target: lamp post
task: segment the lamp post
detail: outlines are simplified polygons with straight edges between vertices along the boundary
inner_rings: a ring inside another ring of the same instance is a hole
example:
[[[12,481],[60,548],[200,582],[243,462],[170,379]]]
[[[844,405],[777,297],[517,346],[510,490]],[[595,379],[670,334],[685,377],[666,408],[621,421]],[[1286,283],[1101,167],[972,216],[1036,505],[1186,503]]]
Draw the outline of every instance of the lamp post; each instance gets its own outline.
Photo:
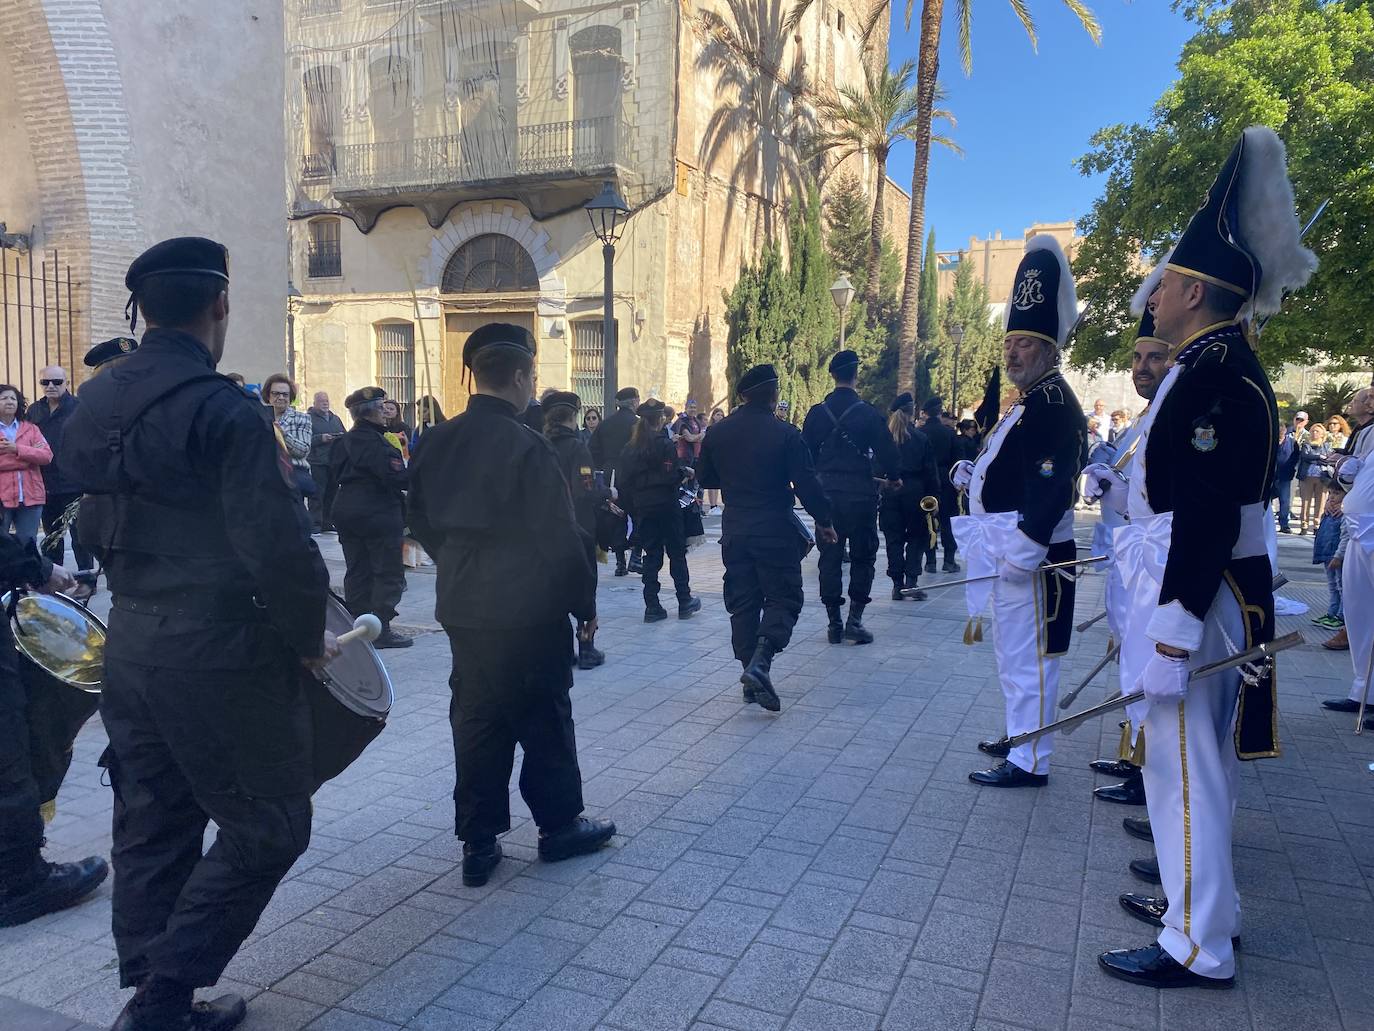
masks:
[[[835,304],[841,310],[840,341],[840,350],[844,350],[846,331],[847,309],[853,298],[855,290],[851,283],[845,275],[841,274],[831,286],[830,293]]]
[[[954,344],[955,351],[954,356],[954,363],[952,373],[952,393],[951,404],[957,422],[959,416],[959,409],[958,405],[959,391],[960,352],[964,331],[962,324],[956,323],[950,327],[950,336]]]
[[[604,181],[601,192],[586,205],[593,232],[603,245],[604,270],[603,319],[603,406],[604,418],[613,413],[618,386],[617,379],[618,342],[614,323],[613,270],[615,245],[620,239],[630,213],[629,208],[612,181]]]
[[[288,342],[287,365],[287,376],[294,384],[296,377],[296,351],[294,329],[294,312],[296,304],[303,296],[292,280],[288,280],[287,297]]]

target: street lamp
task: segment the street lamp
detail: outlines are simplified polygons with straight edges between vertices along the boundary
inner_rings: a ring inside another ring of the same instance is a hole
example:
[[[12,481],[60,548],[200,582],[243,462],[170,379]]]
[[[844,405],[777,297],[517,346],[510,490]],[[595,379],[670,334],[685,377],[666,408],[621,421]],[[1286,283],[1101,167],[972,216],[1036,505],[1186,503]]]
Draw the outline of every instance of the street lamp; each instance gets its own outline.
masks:
[[[855,290],[851,283],[845,275],[841,274],[829,289],[835,305],[841,310],[840,349],[844,350],[846,324],[847,320],[847,309],[853,298]]]
[[[604,181],[601,193],[587,203],[586,208],[595,235],[603,244],[604,271],[603,320],[603,338],[604,418],[614,411],[617,382],[617,359],[618,343],[615,330],[613,300],[613,267],[616,244],[620,239],[631,211],[612,181]]]
[[[294,328],[295,310],[296,304],[303,298],[303,294],[295,286],[293,281],[289,279],[287,290],[288,344],[287,365],[287,376],[294,384],[296,377],[296,352]]]
[[[950,327],[949,334],[954,344],[955,352],[952,379],[952,396],[951,400],[952,410],[957,421],[959,414],[958,400],[959,394],[959,382],[960,352],[964,331],[962,324],[956,323]]]

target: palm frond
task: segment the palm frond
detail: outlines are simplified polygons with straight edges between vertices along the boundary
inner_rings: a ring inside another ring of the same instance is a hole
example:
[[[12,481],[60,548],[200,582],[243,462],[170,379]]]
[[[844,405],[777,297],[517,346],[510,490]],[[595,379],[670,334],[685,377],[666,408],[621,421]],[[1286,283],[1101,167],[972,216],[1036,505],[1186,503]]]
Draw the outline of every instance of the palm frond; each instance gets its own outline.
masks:
[[[1075,14],[1094,43],[1100,46],[1102,38],[1101,26],[1092,10],[1081,0],[1064,0],[1065,5]]]
[[[937,133],[932,133],[931,138],[932,144],[938,144],[948,149],[960,157],[965,156],[965,152],[961,146],[950,137]]]
[[[961,61],[965,74],[970,74],[972,69],[972,45],[971,28],[972,0],[958,0],[957,13],[959,24],[959,41]]]
[[[1020,20],[1034,50],[1038,51],[1038,34],[1026,0],[1008,0],[1016,16]]]
[[[863,46],[868,49],[872,44],[874,34],[887,18],[891,0],[874,0],[866,14],[861,29],[861,39]]]

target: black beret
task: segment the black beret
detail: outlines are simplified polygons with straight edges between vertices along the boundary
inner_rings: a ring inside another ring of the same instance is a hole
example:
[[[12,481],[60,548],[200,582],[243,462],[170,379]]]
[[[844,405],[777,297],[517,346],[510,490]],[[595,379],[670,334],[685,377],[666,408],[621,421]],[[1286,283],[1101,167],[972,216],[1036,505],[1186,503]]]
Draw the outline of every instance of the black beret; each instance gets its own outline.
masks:
[[[779,381],[773,365],[769,364],[761,364],[750,369],[741,376],[737,386],[738,392],[743,395],[749,393],[759,387]]]
[[[939,415],[943,409],[942,399],[938,397],[930,397],[922,406],[922,411],[929,415]]]
[[[576,393],[569,391],[552,390],[546,394],[540,403],[545,410],[560,406],[569,407],[575,411],[581,410],[581,399]]]
[[[469,336],[463,347],[462,359],[464,366],[471,368],[473,359],[478,352],[487,348],[499,346],[512,348],[525,352],[532,357],[536,352],[535,342],[531,333],[523,327],[505,323],[488,323],[475,331]]]
[[[162,241],[147,249],[132,262],[126,274],[125,283],[129,290],[136,291],[137,284],[148,276],[158,274],[199,274],[217,277],[228,283],[228,250],[221,244],[203,237],[181,237]]]
[[[626,401],[637,398],[639,395],[637,388],[630,386],[622,388],[616,392],[615,397],[616,401]]]
[[[829,374],[845,373],[861,364],[859,357],[855,351],[846,349],[838,352],[833,356],[828,365]]]
[[[123,355],[131,353],[138,348],[138,341],[130,337],[116,337],[97,344],[88,350],[83,359],[83,363],[89,368],[97,368],[105,363]]]
[[[387,396],[383,388],[376,386],[368,386],[359,389],[348,395],[345,400],[345,408],[351,408],[363,404],[376,401],[385,400]]]
[[[896,397],[891,404],[889,410],[891,412],[895,412],[903,408],[914,405],[914,396],[909,392],[903,392]]]
[[[635,413],[641,416],[661,413],[665,410],[666,406],[664,402],[655,398],[651,398],[638,406]]]

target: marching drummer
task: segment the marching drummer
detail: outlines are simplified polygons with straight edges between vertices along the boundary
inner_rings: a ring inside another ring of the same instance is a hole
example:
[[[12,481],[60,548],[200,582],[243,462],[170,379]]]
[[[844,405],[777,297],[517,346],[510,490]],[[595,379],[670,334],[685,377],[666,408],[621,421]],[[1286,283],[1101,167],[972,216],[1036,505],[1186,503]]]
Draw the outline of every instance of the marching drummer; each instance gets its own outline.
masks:
[[[135,314],[149,323],[138,349],[87,382],[64,440],[70,470],[87,493],[109,495],[111,503],[82,510],[84,532],[101,560],[113,595],[100,712],[111,743],[102,757],[114,790],[112,921],[122,987],[138,989],[117,1021],[120,1031],[152,1031],[169,1027],[228,1028],[242,1020],[246,1003],[235,994],[193,1004],[193,989],[215,984],[310,838],[313,778],[309,711],[300,665],[320,665],[338,651],[323,622],[328,579],[284,456],[250,398],[214,369],[224,352],[229,316],[227,251],[203,237],[163,240],[134,260],[126,277]],[[202,835],[212,819],[218,828],[217,840],[202,856]]]

